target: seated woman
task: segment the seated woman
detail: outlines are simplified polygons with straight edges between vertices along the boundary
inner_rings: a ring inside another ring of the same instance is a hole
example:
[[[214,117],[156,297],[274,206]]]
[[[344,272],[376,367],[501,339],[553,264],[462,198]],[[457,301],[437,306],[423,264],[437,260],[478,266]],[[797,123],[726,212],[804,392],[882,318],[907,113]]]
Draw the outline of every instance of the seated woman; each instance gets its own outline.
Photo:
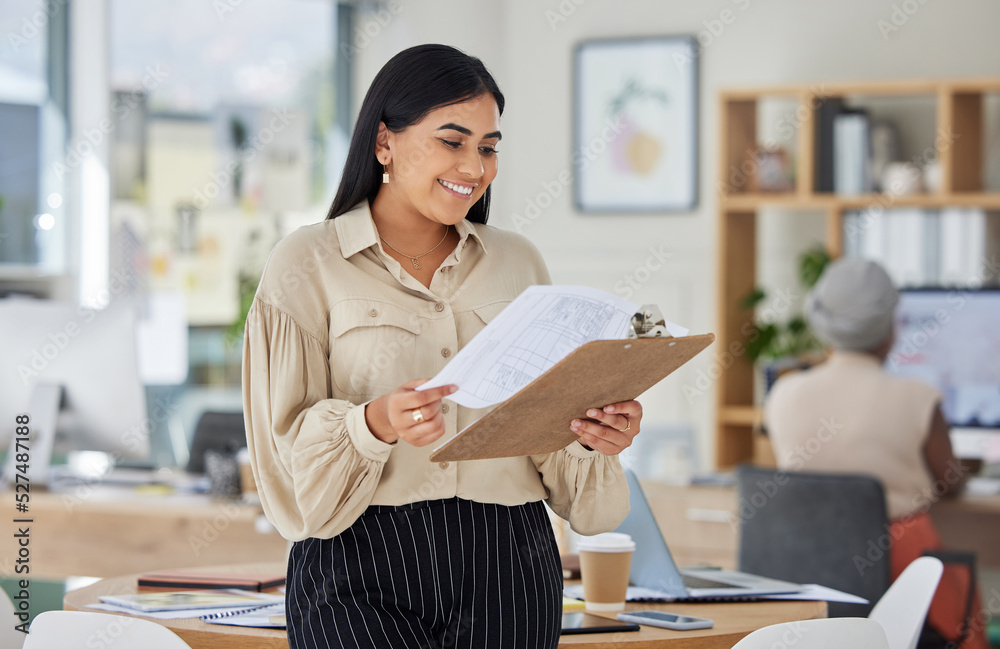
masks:
[[[893,315],[899,296],[888,275],[877,263],[860,259],[841,259],[830,265],[806,300],[805,314],[816,335],[833,349],[827,361],[807,371],[785,376],[775,383],[765,406],[765,421],[780,470],[861,473],[877,476],[885,488],[892,541],[890,560],[891,579],[895,579],[907,565],[926,550],[941,549],[940,539],[928,513],[929,506],[940,498],[956,495],[963,488],[966,475],[953,453],[938,389],[919,381],[891,376],[881,368],[894,343]],[[931,626],[948,640],[959,637],[964,622],[968,574],[947,567],[927,618]],[[961,647],[987,647],[982,626],[974,624]]]

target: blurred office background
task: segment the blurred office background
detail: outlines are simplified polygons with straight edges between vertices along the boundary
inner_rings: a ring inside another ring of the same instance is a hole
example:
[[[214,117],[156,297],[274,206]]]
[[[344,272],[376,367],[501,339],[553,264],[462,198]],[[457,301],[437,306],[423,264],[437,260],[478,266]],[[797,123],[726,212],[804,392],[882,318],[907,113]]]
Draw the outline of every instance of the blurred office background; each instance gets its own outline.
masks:
[[[322,220],[335,191],[354,116],[372,76],[393,54],[413,44],[449,43],[483,59],[507,96],[500,175],[495,183],[491,224],[520,231],[542,249],[556,283],[588,284],[642,303],[658,304],[667,318],[698,332],[715,331],[718,319],[717,270],[720,125],[718,91],[732,87],[989,76],[1000,70],[1000,5],[989,0],[942,2],[731,0],[696,2],[648,0],[407,0],[336,2],[329,0],[3,0],[0,17],[0,293],[68,300],[96,309],[125,298],[145,306],[162,299],[167,319],[183,317],[186,353],[180,372],[146,386],[150,409],[158,404],[170,416],[154,419],[151,460],[156,466],[180,462],[178,438],[189,441],[200,412],[240,408],[240,323],[269,251],[277,239],[304,224]],[[574,47],[585,39],[687,34],[697,38],[697,202],[692,209],[677,213],[580,213],[573,205],[573,187],[558,180],[573,169]],[[713,468],[717,359],[705,353],[648,393],[644,401],[646,435],[637,440],[644,472],[664,476]],[[823,216],[774,211],[758,227],[758,283],[801,302],[794,257],[824,239]],[[941,278],[940,258],[928,253],[937,239],[932,223],[904,247],[852,239],[846,245],[886,257],[900,283],[934,283]],[[952,283],[995,282],[997,271],[979,264],[998,248],[996,218],[991,212],[971,210],[957,217],[969,260],[949,270]],[[934,97],[917,97],[874,106],[896,116],[904,137],[906,158],[934,143]],[[1000,192],[1000,101],[986,100],[984,190]],[[794,107],[778,103],[768,109],[772,125]]]

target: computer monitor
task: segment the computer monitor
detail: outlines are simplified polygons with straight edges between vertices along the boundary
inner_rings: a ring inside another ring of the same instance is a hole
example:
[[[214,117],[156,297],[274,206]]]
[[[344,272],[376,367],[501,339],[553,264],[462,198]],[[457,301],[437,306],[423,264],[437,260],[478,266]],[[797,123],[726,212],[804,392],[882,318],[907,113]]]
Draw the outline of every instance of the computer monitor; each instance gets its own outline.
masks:
[[[144,388],[140,382],[137,369],[135,309],[127,305],[113,304],[102,310],[87,309],[65,302],[16,298],[0,299],[0,440],[1,448],[11,448],[16,415],[28,414],[30,431],[39,437],[32,441],[30,454],[33,479],[44,480],[51,453],[64,453],[76,450],[102,451],[111,455],[114,460],[147,460],[150,450],[149,431]],[[9,454],[5,480],[10,481],[12,453]]]
[[[1000,290],[928,289],[903,290],[896,313],[896,342],[886,361],[886,370],[897,375],[918,378],[937,387],[943,394],[942,410],[955,435],[969,434],[1000,433]]]

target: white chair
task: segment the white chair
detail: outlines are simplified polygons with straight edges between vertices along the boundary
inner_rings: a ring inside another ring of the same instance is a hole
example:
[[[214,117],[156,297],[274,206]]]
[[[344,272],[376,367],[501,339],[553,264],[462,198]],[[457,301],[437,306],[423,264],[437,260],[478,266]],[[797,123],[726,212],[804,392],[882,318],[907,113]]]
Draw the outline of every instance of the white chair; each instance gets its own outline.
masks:
[[[190,649],[189,645],[170,630],[152,621],[133,617],[94,612],[64,611],[47,611],[36,616],[31,625],[22,649],[83,649],[100,646],[113,647],[117,649]]]
[[[943,572],[943,563],[937,558],[925,556],[917,559],[908,565],[876,604],[868,618],[877,621],[882,627],[886,635],[890,649],[914,649],[917,645],[929,607]]]
[[[15,649],[21,649],[25,638],[25,634],[13,628],[19,620],[15,617],[15,607],[4,590],[0,589],[0,620],[6,621],[0,627],[0,647]]]
[[[797,649],[842,649],[846,647],[853,649],[888,649],[888,642],[880,624],[868,618],[853,618],[843,617],[789,622],[765,627],[751,633],[734,645],[733,649],[772,649],[776,647],[793,647]]]

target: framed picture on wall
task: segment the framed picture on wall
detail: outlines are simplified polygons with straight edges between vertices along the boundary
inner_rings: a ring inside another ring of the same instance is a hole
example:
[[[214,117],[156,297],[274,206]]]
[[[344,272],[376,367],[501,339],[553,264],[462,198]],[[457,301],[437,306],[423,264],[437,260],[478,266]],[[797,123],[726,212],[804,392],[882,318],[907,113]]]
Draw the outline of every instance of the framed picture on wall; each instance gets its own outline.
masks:
[[[693,210],[697,203],[697,150],[698,136],[697,113],[697,41],[692,35],[640,38],[589,40],[576,45],[575,62],[573,162],[574,168],[574,198],[577,209],[583,212],[682,212]]]

